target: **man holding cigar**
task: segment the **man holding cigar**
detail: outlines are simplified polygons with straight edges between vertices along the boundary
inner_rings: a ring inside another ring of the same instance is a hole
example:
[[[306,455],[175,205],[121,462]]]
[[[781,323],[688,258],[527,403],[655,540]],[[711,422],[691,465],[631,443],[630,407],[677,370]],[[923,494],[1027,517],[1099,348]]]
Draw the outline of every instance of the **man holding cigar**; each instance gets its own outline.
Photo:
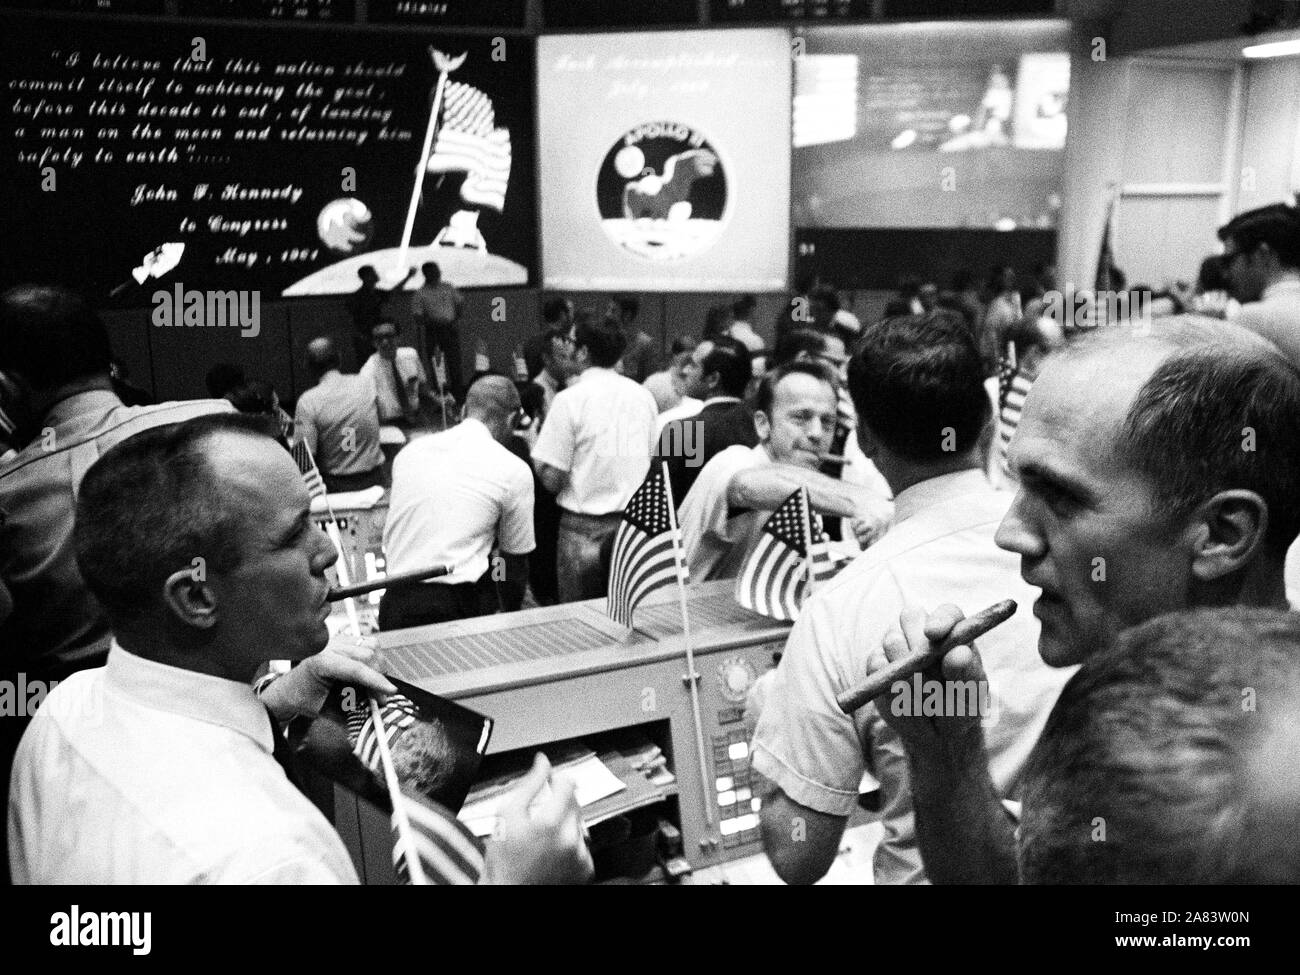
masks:
[[[998,545],[1019,556],[1023,580],[1039,591],[1033,612],[1043,623],[1038,647],[1043,660],[1056,668],[1074,665],[1109,647],[1121,630],[1167,612],[1198,607],[1248,606],[1284,609],[1283,556],[1300,531],[1300,374],[1276,349],[1237,327],[1182,320],[1144,336],[1101,336],[1070,348],[1048,362],[1027,400],[1008,458],[1022,485],[998,532]],[[1016,825],[999,803],[989,778],[983,730],[968,717],[950,715],[924,721],[886,715],[907,747],[920,846],[928,874],[937,882],[1017,882]],[[943,641],[963,616],[957,607],[943,604],[929,614],[917,606],[904,611],[868,670],[911,651],[928,650]],[[953,681],[982,679],[987,643],[962,647],[949,651],[929,673]]]
[[[357,883],[357,875],[337,833],[281,769],[280,721],[321,708],[332,680],[342,680],[381,694],[395,690],[378,671],[372,649],[328,640],[327,570],[337,559],[336,550],[313,522],[308,492],[291,457],[249,417],[211,416],[140,434],[111,450],[85,474],[78,500],[75,543],[80,572],[108,615],[114,638],[105,667],[76,674],[52,690],[26,732],[15,760],[8,814],[12,874],[18,883]],[[588,876],[591,862],[573,820],[579,813],[570,789],[559,788],[537,809],[529,806],[550,775],[544,767],[529,778],[527,800],[511,804],[513,820],[500,826],[503,843],[488,847],[487,879],[558,881]],[[303,661],[256,696],[251,683],[259,668],[271,658]]]
[[[889,318],[867,332],[849,370],[849,387],[858,414],[858,441],[895,491],[895,522],[883,537],[807,601],[767,691],[752,748],[753,768],[773,784],[760,809],[764,845],[776,872],[789,883],[811,883],[822,877],[834,859],[865,768],[881,781],[885,835],[874,858],[875,883],[920,883],[926,880],[914,834],[905,754],[897,737],[880,719],[887,711],[932,715],[937,707],[960,707],[989,728],[990,750],[985,769],[1001,795],[1009,795],[1068,674],[1044,666],[1033,650],[1039,628],[1027,609],[1033,591],[1018,578],[1016,559],[996,547],[993,536],[1010,502],[1010,495],[994,491],[980,470],[979,441],[989,415],[978,351],[963,322],[948,313]],[[967,686],[959,699],[937,699],[935,682],[904,681],[872,705],[845,715],[835,697],[861,677],[871,647],[878,647],[904,606],[954,593],[972,612],[1009,595],[1024,607],[991,635],[988,680]]]
[[[837,378],[823,363],[797,360],[768,373],[761,382],[756,399],[755,425],[759,440],[757,447],[731,446],[719,452],[702,470],[681,505],[679,514],[685,553],[692,581],[735,578],[768,518],[794,491],[806,486],[813,511],[824,515],[851,518],[859,544],[868,545],[880,535],[892,514],[892,505],[884,496],[864,486],[845,483],[817,471],[831,442],[836,420]]]

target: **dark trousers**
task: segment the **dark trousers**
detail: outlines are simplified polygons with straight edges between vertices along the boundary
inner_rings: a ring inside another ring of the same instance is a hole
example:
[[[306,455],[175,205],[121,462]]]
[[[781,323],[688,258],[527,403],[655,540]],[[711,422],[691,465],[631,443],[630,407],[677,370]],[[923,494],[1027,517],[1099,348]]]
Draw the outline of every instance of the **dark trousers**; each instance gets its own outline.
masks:
[[[499,607],[495,586],[488,571],[475,582],[462,584],[414,583],[394,586],[386,590],[380,602],[379,615],[379,630],[387,631],[494,614]]]
[[[448,391],[458,398],[463,398],[461,346],[457,325],[444,325],[425,321],[424,326],[425,348],[427,358],[432,360],[435,349],[441,349],[444,354],[447,372]],[[432,363],[429,361],[429,379],[431,388],[437,388],[437,379],[433,372]]]
[[[611,542],[621,520],[621,512],[592,516],[561,509],[557,540],[558,593],[560,602],[565,603],[606,596],[609,567],[607,563],[608,555],[605,544]]]
[[[331,493],[361,491],[374,486],[379,486],[386,489],[390,486],[386,463],[382,463],[370,471],[349,475],[335,475],[322,473],[322,478],[327,491]]]

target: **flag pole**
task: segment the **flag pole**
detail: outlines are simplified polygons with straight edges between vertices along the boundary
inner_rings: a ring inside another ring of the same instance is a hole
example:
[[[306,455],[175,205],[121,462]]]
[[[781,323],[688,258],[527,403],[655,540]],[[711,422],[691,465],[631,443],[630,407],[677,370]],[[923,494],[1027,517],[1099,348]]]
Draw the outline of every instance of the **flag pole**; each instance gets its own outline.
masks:
[[[806,557],[805,561],[806,581],[804,601],[812,596],[815,577],[815,554],[813,550],[810,503],[806,486],[800,486],[801,502],[802,526]]]
[[[714,793],[710,786],[699,699],[698,687],[700,676],[696,671],[685,584],[683,573],[684,559],[666,461],[661,461],[661,465],[668,505],[670,529],[674,553],[675,569],[683,627],[687,673],[683,678],[689,689],[695,740],[706,826],[711,832],[714,826]]]
[[[414,840],[404,800],[389,747],[380,708],[375,697],[370,695],[369,704],[376,734],[376,741],[400,841],[404,848],[409,879],[412,885],[427,885]]]
[[[429,46],[430,55],[439,73],[434,100],[424,138],[417,177],[408,209],[398,255],[397,268],[399,272],[406,267],[408,251],[419,201],[441,109],[448,75],[463,63],[467,55],[463,53],[455,59]]]

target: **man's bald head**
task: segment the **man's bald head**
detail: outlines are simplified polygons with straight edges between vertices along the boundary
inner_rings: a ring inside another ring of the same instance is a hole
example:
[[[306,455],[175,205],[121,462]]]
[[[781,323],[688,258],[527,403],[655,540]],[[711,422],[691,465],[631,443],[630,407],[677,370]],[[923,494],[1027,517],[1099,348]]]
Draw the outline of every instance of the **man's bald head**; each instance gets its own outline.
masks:
[[[1126,628],[1163,613],[1198,606],[1284,604],[1283,567],[1285,550],[1300,530],[1300,374],[1274,347],[1251,334],[1216,322],[1174,321],[1147,334],[1117,329],[1084,341],[1048,361],[1029,393],[1008,459],[1022,486],[997,535],[998,545],[1021,556],[1021,577],[1043,591],[1033,610],[1043,624],[1039,650],[1046,662],[1059,666],[1078,663]]]
[[[341,368],[341,357],[333,340],[325,335],[314,339],[307,345],[307,360],[310,369],[318,378],[331,370]]]
[[[498,374],[486,374],[473,381],[466,393],[465,408],[465,417],[476,419],[486,426],[501,443],[507,441],[513,430],[514,420],[521,407],[521,400],[515,384],[505,376]]]

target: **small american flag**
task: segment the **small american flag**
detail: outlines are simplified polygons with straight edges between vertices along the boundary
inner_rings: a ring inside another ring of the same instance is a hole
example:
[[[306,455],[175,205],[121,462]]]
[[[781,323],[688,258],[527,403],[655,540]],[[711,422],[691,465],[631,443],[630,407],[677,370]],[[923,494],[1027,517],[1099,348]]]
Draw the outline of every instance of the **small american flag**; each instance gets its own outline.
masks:
[[[467,174],[461,188],[461,195],[465,202],[503,210],[511,165],[511,147],[509,130],[495,127],[494,110],[491,101],[485,93],[467,84],[448,81],[444,91],[441,122],[427,168],[431,173],[463,172]]]
[[[687,569],[680,553],[681,547],[665,476],[665,465],[661,462],[653,466],[646,479],[629,500],[616,534],[612,556],[607,601],[607,613],[615,622],[630,628],[634,609],[649,594],[676,581],[680,572],[682,585],[688,581]]]
[[[291,446],[291,454],[300,472],[312,499],[325,496],[326,492],[324,484],[311,452],[304,441],[300,439]]]
[[[472,885],[477,883],[484,869],[484,854],[470,830],[439,805],[410,789],[402,788],[402,794],[415,848],[426,883],[437,885]],[[393,825],[394,850],[393,863],[399,883],[409,884],[411,879],[395,819]]]
[[[737,581],[735,599],[746,608],[777,620],[796,620],[807,594],[806,551],[804,540],[804,520],[808,517],[814,558],[814,580],[820,582],[827,581],[839,572],[849,561],[831,555],[818,517],[806,511],[806,493],[802,489],[789,496],[769,519],[743,566]]]

